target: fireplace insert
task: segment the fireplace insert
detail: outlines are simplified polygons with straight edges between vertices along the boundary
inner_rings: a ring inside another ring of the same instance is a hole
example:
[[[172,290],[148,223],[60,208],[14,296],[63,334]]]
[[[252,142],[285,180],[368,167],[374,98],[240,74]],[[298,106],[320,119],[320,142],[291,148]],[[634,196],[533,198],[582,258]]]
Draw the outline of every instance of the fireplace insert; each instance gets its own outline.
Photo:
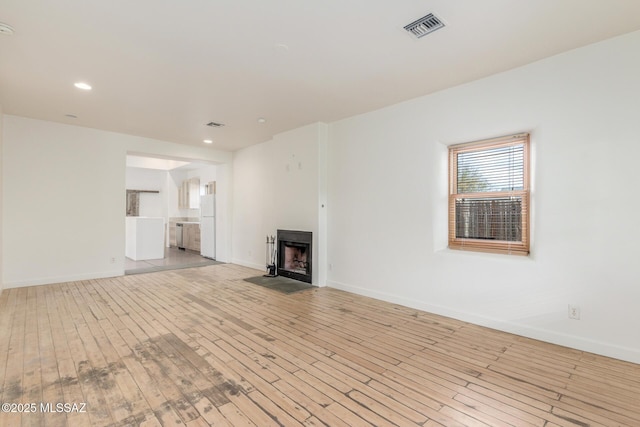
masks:
[[[277,230],[278,252],[277,256],[278,262],[278,275],[290,278],[308,283],[312,282],[312,232],[289,230]]]

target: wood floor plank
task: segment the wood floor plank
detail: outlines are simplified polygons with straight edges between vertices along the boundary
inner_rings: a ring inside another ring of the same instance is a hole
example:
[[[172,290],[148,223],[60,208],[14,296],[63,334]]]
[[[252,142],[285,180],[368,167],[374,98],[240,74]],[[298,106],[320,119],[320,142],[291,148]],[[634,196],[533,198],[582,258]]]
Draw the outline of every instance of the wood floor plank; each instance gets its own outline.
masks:
[[[24,372],[23,377],[22,386],[24,390],[22,399],[24,403],[43,402],[42,377],[41,358],[39,345],[38,324],[38,316],[28,316],[25,325],[25,342],[23,368]],[[33,413],[23,414],[22,421],[22,425],[27,426],[36,426],[44,424],[44,414],[38,410]],[[36,293],[36,289],[32,287],[27,289],[26,311],[29,313],[37,312],[38,308]]]
[[[318,392],[312,391],[309,386],[302,384],[292,385],[285,381],[279,380],[273,384],[277,388],[283,393],[289,396],[300,405],[310,412],[324,424],[330,426],[345,427],[358,424],[351,424],[342,417],[336,415],[336,405],[340,405],[336,403],[329,403],[330,399]],[[339,412],[344,412],[341,407]],[[358,418],[355,414],[351,416]],[[321,397],[317,401],[316,397]]]
[[[311,415],[307,408],[285,391],[278,387],[279,381],[273,383],[269,383],[258,377],[253,377],[251,381],[256,390],[267,396],[272,400],[274,404],[286,411],[292,417],[298,421],[303,422],[308,419]],[[245,367],[235,360],[230,362],[229,363],[230,367],[239,373],[245,372],[249,373],[246,367]],[[251,395],[251,391],[247,393]]]
[[[263,394],[258,390],[254,390],[247,395],[256,405],[264,409],[264,411],[272,416],[274,421],[279,425],[288,426],[299,426],[303,425],[300,421],[293,418],[287,410],[276,404],[273,399]]]
[[[63,390],[59,380],[58,366],[55,353],[53,327],[56,323],[52,321],[53,313],[50,312],[47,303],[47,295],[50,290],[46,287],[37,287],[36,289],[38,304],[38,314],[37,318],[41,374],[41,384],[37,386],[42,389],[42,402],[54,402],[63,395]],[[41,425],[54,427],[67,425],[67,416],[65,412],[44,414],[41,410]],[[80,421],[77,425],[83,425]]]
[[[228,403],[221,406],[220,411],[232,426],[236,426],[257,427],[241,410],[232,403]]]
[[[580,414],[585,417],[598,423],[605,424],[612,421],[615,422],[620,423],[620,425],[640,425],[640,420],[635,416],[632,418],[628,416],[629,412],[627,411],[621,411],[619,408],[610,406],[602,407],[592,402],[579,400],[563,396],[560,401],[563,403],[568,403],[570,408],[575,408],[575,412]]]
[[[122,340],[126,342],[129,347],[131,353],[127,352],[127,355],[122,358],[123,362],[131,374],[135,379],[137,384],[154,413],[154,417],[149,422],[160,422],[163,426],[168,425],[183,425],[182,419],[178,414],[176,408],[181,397],[175,390],[172,382],[165,382],[168,380],[162,372],[153,362],[148,360],[139,343],[131,331],[127,329],[119,330]],[[177,399],[171,399],[177,395]]]
[[[115,346],[124,344],[109,320],[112,316],[107,310],[102,311],[97,304],[100,301],[93,301],[92,314],[100,313],[97,322],[88,322],[87,325],[95,340],[98,349],[103,357],[102,364],[108,370],[110,378],[113,380],[114,394],[120,414],[116,421],[129,420],[141,420],[144,413],[150,410],[134,379],[128,370]],[[98,295],[96,291],[87,294],[94,298]],[[85,295],[86,302],[89,296]]]
[[[0,295],[0,325],[4,326],[0,330],[0,401],[5,402],[4,395],[6,385],[4,381],[7,377],[7,361],[9,358],[11,338],[13,327],[13,323],[17,318],[17,311],[16,307],[17,301],[16,296],[17,292],[9,290],[5,290]]]
[[[43,384],[44,390],[55,388],[47,393],[45,403],[55,404],[60,403],[84,403],[89,404],[85,398],[78,380],[78,374],[69,343],[75,333],[75,329],[69,321],[69,316],[66,305],[62,296],[62,285],[47,287],[46,300],[48,319],[43,319],[42,322],[48,322],[51,330],[53,347],[52,349],[57,367],[58,378],[51,385]],[[68,425],[91,426],[91,416],[87,411],[81,412],[71,412],[66,415]],[[60,389],[61,393],[54,393]]]
[[[24,373],[23,363],[24,355],[25,332],[27,312],[26,305],[26,299],[27,291],[24,289],[12,289],[10,291],[15,300],[15,304],[12,316],[12,327],[9,339],[8,351],[6,364],[5,375],[0,381],[5,385],[2,388],[2,403],[24,403],[22,381]],[[0,414],[0,425],[20,425],[23,417],[23,413],[15,412],[2,411]]]
[[[333,415],[337,417],[344,422],[351,426],[392,426],[397,424],[391,423],[368,409],[356,403],[351,399],[344,399],[335,404],[333,404],[328,407],[328,411]]]
[[[262,273],[230,263],[204,267],[8,290],[0,293],[0,397],[6,402],[87,402],[87,413],[38,414],[0,413],[1,426],[192,426],[409,426],[533,426],[537,427],[640,426],[640,365],[633,364],[517,336],[329,288],[318,288],[287,295],[249,283],[245,279]]]

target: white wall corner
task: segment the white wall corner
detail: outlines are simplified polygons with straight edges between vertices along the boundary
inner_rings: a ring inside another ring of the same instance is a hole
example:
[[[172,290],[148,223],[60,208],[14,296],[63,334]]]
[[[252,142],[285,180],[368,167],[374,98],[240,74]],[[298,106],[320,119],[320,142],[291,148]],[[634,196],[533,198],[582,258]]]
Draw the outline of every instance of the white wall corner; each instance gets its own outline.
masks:
[[[327,202],[328,180],[328,140],[329,136],[328,125],[324,123],[318,123],[318,231],[317,235],[318,245],[318,253],[316,257],[315,267],[318,271],[317,286],[326,286],[328,271],[328,244],[327,240],[328,236],[328,206]]]

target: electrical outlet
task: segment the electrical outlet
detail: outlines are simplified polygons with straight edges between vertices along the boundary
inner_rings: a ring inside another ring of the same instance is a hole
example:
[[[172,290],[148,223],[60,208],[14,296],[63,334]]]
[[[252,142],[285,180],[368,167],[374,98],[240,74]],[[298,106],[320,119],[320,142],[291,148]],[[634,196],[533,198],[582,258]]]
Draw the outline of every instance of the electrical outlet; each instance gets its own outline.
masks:
[[[110,259],[110,263],[113,264],[115,264],[116,260],[116,259],[115,257],[111,257]]]
[[[580,307],[576,305],[571,305],[571,303],[568,307],[568,315],[569,319],[580,320]]]

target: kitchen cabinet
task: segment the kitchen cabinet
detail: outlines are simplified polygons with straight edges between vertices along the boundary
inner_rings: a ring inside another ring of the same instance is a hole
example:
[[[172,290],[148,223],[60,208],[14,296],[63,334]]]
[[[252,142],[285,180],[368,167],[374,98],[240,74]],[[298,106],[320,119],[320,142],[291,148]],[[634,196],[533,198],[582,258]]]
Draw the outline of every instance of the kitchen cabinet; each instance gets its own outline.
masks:
[[[176,234],[176,225],[177,221],[175,220],[170,219],[169,222],[169,242],[170,246],[174,247],[177,245]]]
[[[200,182],[199,178],[192,178],[183,180],[181,185],[178,189],[178,207],[181,209],[198,209],[200,206]]]
[[[196,223],[183,223],[183,240],[184,248],[187,249],[198,252],[200,252],[201,248],[200,231],[200,224]]]

